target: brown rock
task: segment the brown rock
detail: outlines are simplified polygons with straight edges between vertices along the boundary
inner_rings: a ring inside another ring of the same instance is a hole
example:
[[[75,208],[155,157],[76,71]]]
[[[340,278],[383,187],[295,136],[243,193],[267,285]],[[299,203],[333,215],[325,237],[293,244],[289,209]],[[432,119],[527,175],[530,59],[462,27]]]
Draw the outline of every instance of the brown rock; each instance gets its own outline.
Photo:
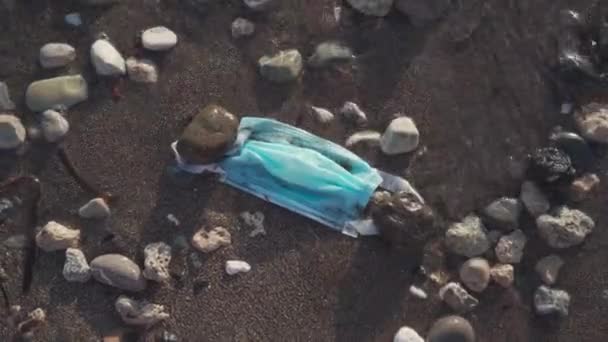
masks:
[[[193,119],[183,132],[177,144],[177,149],[181,156],[188,162],[198,164],[204,164],[211,163],[222,157],[232,146],[236,139],[239,122],[235,116],[222,107],[215,105],[210,105],[206,107],[197,115]]]
[[[503,287],[508,288],[513,284],[514,280],[514,267],[509,264],[498,264],[493,266],[490,272],[491,279],[498,284]]]
[[[482,258],[471,258],[464,263],[461,267],[459,272],[460,278],[463,283],[468,288],[473,291],[478,292],[484,291],[487,287],[490,280],[490,267],[488,261]]]
[[[591,173],[587,173],[578,178],[574,180],[570,186],[569,192],[571,200],[578,202],[582,201],[590,197],[597,188],[600,182],[599,177],[595,174]]]

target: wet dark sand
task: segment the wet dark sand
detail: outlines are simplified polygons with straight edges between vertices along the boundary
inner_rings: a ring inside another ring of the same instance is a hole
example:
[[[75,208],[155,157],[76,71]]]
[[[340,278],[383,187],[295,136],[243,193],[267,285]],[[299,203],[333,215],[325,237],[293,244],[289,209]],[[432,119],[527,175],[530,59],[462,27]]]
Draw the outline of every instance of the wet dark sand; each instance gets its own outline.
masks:
[[[170,330],[186,341],[390,341],[400,325],[409,325],[424,334],[435,319],[451,311],[436,298],[436,287],[426,287],[432,297],[425,302],[412,297],[406,290],[414,280],[415,257],[397,254],[375,238],[351,239],[294,214],[202,177],[185,186],[176,186],[165,170],[171,163],[169,146],[192,115],[209,103],[218,103],[239,116],[262,115],[295,124],[341,144],[355,129],[340,120],[324,128],[307,118],[299,121],[307,103],[336,110],[346,99],[358,102],[370,117],[370,128],[382,130],[395,112],[405,113],[417,121],[426,154],[385,158],[373,149],[357,148],[374,166],[408,177],[444,218],[456,220],[501,195],[516,195],[521,181],[516,165],[529,150],[544,143],[552,126],[566,121],[558,113],[558,103],[542,67],[554,59],[558,10],[571,5],[584,6],[592,1],[518,0],[466,1],[438,24],[416,30],[397,12],[383,19],[365,18],[346,8],[341,26],[331,23],[333,0],[286,0],[269,14],[251,14],[237,0],[221,1],[205,15],[194,12],[179,1],[162,1],[159,11],[139,0],[132,0],[108,9],[83,9],[65,1],[20,1],[12,14],[0,12],[0,79],[7,82],[24,121],[32,120],[23,103],[24,90],[30,81],[57,74],[84,72],[91,85],[90,99],[69,111],[71,132],[63,144],[82,173],[120,197],[107,228],[78,218],[75,211],[89,199],[44,146],[32,146],[24,160],[11,169],[8,156],[2,156],[3,174],[36,172],[44,184],[40,220],[55,220],[81,229],[85,238],[83,248],[89,260],[104,252],[120,252],[142,263],[144,245],[158,241],[172,242],[179,233],[189,237],[200,227],[226,226],[232,233],[233,245],[210,255],[199,255],[205,266],[195,270],[188,258],[175,253],[172,268],[186,272],[182,280],[167,287],[152,286],[138,297],[168,306],[172,317],[157,328]],[[536,317],[531,306],[532,293],[540,281],[533,271],[535,262],[550,251],[537,238],[531,218],[521,227],[530,238],[523,264],[516,267],[517,293],[494,286],[479,296],[482,305],[467,316],[475,327],[481,342],[598,342],[608,340],[608,300],[601,295],[608,287],[608,236],[605,231],[605,172],[600,171],[601,195],[581,205],[597,221],[596,231],[583,246],[562,253],[566,261],[557,285],[572,294],[571,315],[561,321]],[[120,291],[92,282],[84,284],[67,283],[61,275],[64,253],[40,254],[30,295],[20,295],[22,253],[3,252],[0,262],[13,276],[8,285],[14,302],[29,310],[39,306],[48,311],[49,324],[37,341],[96,341],[104,333],[123,326],[112,307]],[[106,32],[125,57],[136,53],[136,35],[141,29],[162,24],[176,31],[181,41],[175,50],[163,55],[148,55],[161,64],[159,84],[150,87],[123,82],[121,102],[112,101],[109,81],[95,79],[89,64],[88,50],[97,32]],[[308,57],[316,44],[328,38],[341,38],[361,56],[354,65],[325,70],[306,70],[300,82],[289,87],[270,85],[258,77],[254,62],[263,54],[282,48],[297,48]],[[49,41],[65,41],[77,47],[78,59],[68,70],[41,71],[36,62],[39,47]],[[249,228],[237,229],[239,212],[261,210],[266,216],[267,237],[249,238]],[[235,42],[229,34],[230,22],[239,15],[255,20],[258,30],[252,39]],[[223,264],[230,257],[249,261],[254,269],[247,275],[230,278],[224,274]],[[85,23],[83,30],[65,28],[63,15],[81,9]],[[17,223],[0,226],[1,240],[23,228]],[[210,287],[194,293],[194,279],[209,281]],[[164,218],[171,212],[182,222],[176,229]],[[114,241],[101,242],[106,230],[116,234]],[[10,332],[1,324],[0,339],[7,340]],[[604,170],[608,163],[602,157],[597,170]],[[470,38],[459,42],[456,38],[469,31]]]

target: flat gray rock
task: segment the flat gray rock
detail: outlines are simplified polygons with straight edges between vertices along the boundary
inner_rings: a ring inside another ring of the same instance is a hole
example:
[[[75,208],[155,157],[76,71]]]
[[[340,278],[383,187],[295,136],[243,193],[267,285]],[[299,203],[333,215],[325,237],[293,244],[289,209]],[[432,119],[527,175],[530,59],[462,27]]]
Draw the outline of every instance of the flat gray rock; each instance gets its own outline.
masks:
[[[65,66],[76,59],[76,50],[71,45],[64,43],[48,43],[41,47],[39,54],[39,62],[43,68],[53,68]]]
[[[527,210],[533,217],[537,217],[548,212],[551,206],[549,201],[546,196],[537,184],[531,181],[524,181],[521,187],[520,198],[522,202]]]
[[[176,34],[171,30],[166,27],[162,26],[158,26],[152,28],[146,29],[142,34],[142,44],[145,49],[153,51],[165,51],[170,49],[174,47],[178,42],[178,38]]]
[[[79,214],[82,218],[91,219],[104,219],[110,216],[111,212],[109,206],[103,198],[96,198],[91,200],[84,205],[79,209]]]
[[[484,208],[484,214],[489,224],[494,225],[499,228],[510,229],[514,229],[518,227],[519,220],[523,207],[519,199],[513,198],[503,197],[496,200]]]
[[[119,254],[108,254],[99,256],[92,261],[90,265],[93,278],[104,284],[128,291],[136,292],[144,290],[146,287],[146,281],[142,274],[141,270],[138,265],[134,263],[131,259]]]

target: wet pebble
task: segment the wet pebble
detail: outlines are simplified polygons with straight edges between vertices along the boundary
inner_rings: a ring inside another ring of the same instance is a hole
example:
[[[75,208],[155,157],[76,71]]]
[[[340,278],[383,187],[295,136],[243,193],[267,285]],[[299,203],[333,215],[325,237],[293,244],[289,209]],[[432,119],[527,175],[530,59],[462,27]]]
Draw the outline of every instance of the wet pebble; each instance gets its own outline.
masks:
[[[558,314],[561,316],[567,316],[570,302],[570,296],[565,290],[553,289],[543,285],[534,292],[534,303],[537,313],[542,315],[551,314]]]
[[[571,183],[569,190],[569,197],[572,201],[579,202],[583,201],[589,198],[599,185],[600,181],[599,177],[595,174],[591,173],[587,173],[576,179]]]
[[[10,111],[15,110],[16,107],[10,96],[10,93],[7,84],[4,82],[0,82],[0,111]]]
[[[26,131],[19,118],[15,116],[6,114],[0,114],[0,149],[13,149],[18,147],[25,142],[26,135]]]
[[[350,48],[338,42],[329,41],[321,43],[316,46],[314,54],[308,59],[308,65],[315,67],[322,67],[327,65],[333,62],[345,61],[349,61],[354,59],[354,54]]]
[[[379,146],[381,141],[381,134],[378,132],[366,130],[367,131],[363,131],[357,132],[348,137],[345,143],[345,147],[350,147],[355,146],[361,144],[365,144],[369,146]]]
[[[383,152],[388,155],[395,155],[410,152],[416,149],[419,143],[419,132],[413,120],[408,117],[400,117],[391,121],[391,122],[386,129],[380,141],[380,145]]]
[[[479,303],[479,301],[471,295],[458,283],[451,282],[443,286],[439,291],[439,297],[449,306],[455,311],[460,313],[464,313],[473,310]]]
[[[470,215],[465,217],[462,222],[455,223],[450,226],[446,232],[445,238],[446,244],[449,250],[456,254],[471,257],[477,256],[482,254],[490,248],[490,243],[487,236],[487,232],[480,218],[474,215]]]
[[[521,187],[520,198],[528,212],[534,217],[537,217],[548,212],[551,206],[549,201],[546,196],[543,192],[541,188],[535,183],[531,181],[524,181]]]
[[[117,49],[106,39],[101,38],[93,43],[90,50],[91,59],[94,67],[98,75],[105,76],[117,76],[124,75],[126,72],[125,60]]]
[[[365,126],[368,121],[367,116],[356,103],[348,101],[345,102],[340,111],[341,116],[342,115],[347,119],[352,121],[359,126]]]
[[[243,0],[244,4],[250,9],[256,11],[263,11],[269,9],[272,5],[275,0]]]
[[[141,38],[143,47],[146,49],[154,51],[164,51],[168,50],[172,48],[177,44],[178,38],[176,34],[171,30],[163,26],[158,26],[156,27],[150,28],[144,31]]]
[[[598,103],[591,103],[582,107],[581,110],[575,113],[575,121],[579,131],[585,138],[598,143],[608,143],[608,107]]]
[[[403,326],[398,330],[393,339],[393,342],[424,342],[424,339],[413,329],[409,327],[405,326]]]
[[[54,221],[50,221],[37,233],[35,239],[38,247],[47,252],[50,252],[60,250],[64,250],[71,247],[75,247],[78,245],[80,238],[80,230],[70,229]]]
[[[172,257],[171,248],[169,245],[163,242],[159,242],[153,243],[147,245],[144,250],[144,254],[145,258],[143,276],[148,279],[159,282],[166,282],[170,279],[169,266]]]
[[[156,64],[152,61],[147,59],[138,59],[131,57],[126,60],[126,67],[129,78],[131,80],[138,83],[156,83],[158,80],[158,72]]]
[[[584,170],[588,169],[593,165],[594,157],[592,152],[588,144],[582,137],[575,133],[571,132],[556,132],[558,133],[552,134],[550,138],[554,145],[567,153],[571,160],[574,166],[578,170]]]
[[[64,43],[48,43],[41,47],[39,54],[39,62],[43,68],[53,68],[65,66],[76,59],[76,52],[75,48],[68,44]]]
[[[291,49],[289,50],[283,50],[274,55],[267,55],[260,58],[258,62],[260,73],[263,77],[270,81],[278,83],[283,83],[293,81],[299,77],[303,67],[302,57],[299,51],[295,49]]]
[[[330,111],[324,108],[319,107],[311,106],[310,111],[311,115],[313,115],[316,121],[323,124],[326,124],[334,120],[334,114]]]
[[[144,290],[146,287],[146,282],[138,265],[134,263],[131,259],[119,254],[107,254],[96,257],[90,264],[90,266],[93,277],[98,281],[104,284],[128,291],[132,291],[135,292]]]
[[[235,275],[239,273],[247,273],[251,270],[251,266],[247,262],[238,260],[228,260],[230,261],[226,261],[225,268],[226,273],[229,275]]]
[[[72,13],[70,13],[65,15],[64,19],[65,23],[69,25],[74,27],[78,27],[82,25],[83,23],[80,13],[76,12]]]
[[[562,248],[568,248],[579,244],[583,242],[586,236],[592,232],[595,226],[594,221],[586,214],[579,210],[569,208],[564,205],[555,209],[552,213],[539,216],[536,220],[536,224],[540,235],[550,247],[561,249]]]
[[[555,255],[549,255],[539,260],[536,264],[535,269],[537,273],[540,277],[543,282],[547,285],[552,285],[556,282],[561,268],[564,264],[564,261],[559,256]]]
[[[473,258],[466,261],[461,267],[459,272],[460,278],[462,282],[466,287],[475,292],[483,292],[487,287],[489,283],[490,279],[490,266],[487,260],[480,258]]]
[[[506,197],[502,197],[486,206],[483,211],[486,218],[489,222],[488,223],[498,228],[509,229],[513,229],[517,228],[522,210],[522,204],[519,199]]]
[[[69,123],[62,114],[54,110],[45,110],[40,116],[40,125],[42,133],[46,140],[47,141],[52,143],[56,142],[60,140],[68,133],[69,129]]]
[[[225,228],[221,227],[216,227],[211,230],[207,232],[205,229],[202,229],[193,235],[192,241],[192,245],[198,250],[205,253],[209,253],[214,251],[218,249],[223,246],[227,246],[231,244],[231,235]]]
[[[78,212],[80,217],[87,219],[104,219],[110,216],[111,212],[109,207],[104,198],[96,198],[91,200],[81,207]]]
[[[427,342],[475,342],[476,339],[474,330],[469,321],[462,317],[453,315],[451,316],[443,317],[434,322],[427,335]]]
[[[528,173],[531,178],[540,182],[551,183],[560,180],[566,180],[572,177],[575,172],[568,154],[562,150],[554,147],[543,147],[535,150],[529,157]]]
[[[490,271],[490,275],[492,280],[496,283],[505,288],[512,286],[514,282],[514,267],[509,264],[497,264],[492,267]]]
[[[62,76],[33,82],[28,87],[26,93],[26,103],[30,110],[36,112],[40,112],[49,109],[56,109],[59,107],[68,108],[87,99],[88,97],[88,89],[86,80],[80,75],[75,75],[71,76]]]
[[[232,37],[236,39],[253,35],[255,31],[255,24],[249,20],[242,18],[238,18],[233,21],[231,25],[231,29]]]
[[[87,282],[91,277],[91,270],[89,266],[85,256],[80,249],[72,248],[68,248],[66,251],[66,258],[65,263],[63,269],[63,275],[66,280],[70,282]]]
[[[184,130],[178,141],[177,149],[181,157],[185,159],[188,163],[202,164],[213,162],[222,157],[232,146],[236,139],[239,122],[235,116],[222,107],[215,105],[209,105],[196,115]]]
[[[392,7],[394,0],[346,0],[353,8],[366,15],[382,17],[387,15],[390,11]]]
[[[163,320],[168,319],[170,315],[165,311],[165,307],[162,305],[151,303],[144,301],[137,301],[125,296],[120,296],[115,303],[115,309],[126,324],[132,325],[145,326],[149,327]]]
[[[508,264],[519,263],[522,259],[525,246],[527,242],[527,239],[524,233],[520,230],[516,230],[511,233],[500,238],[500,239],[495,248],[496,258],[502,263]]]

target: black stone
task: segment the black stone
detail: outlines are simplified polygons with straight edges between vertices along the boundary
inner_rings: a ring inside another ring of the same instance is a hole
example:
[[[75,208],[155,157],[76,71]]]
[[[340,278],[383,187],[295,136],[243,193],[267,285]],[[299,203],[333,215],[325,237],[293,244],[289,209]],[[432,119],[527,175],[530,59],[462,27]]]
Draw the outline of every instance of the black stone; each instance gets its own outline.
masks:
[[[579,172],[585,171],[592,167],[594,159],[594,156],[589,146],[583,138],[577,134],[572,132],[559,132],[551,136],[550,139],[555,146],[567,153],[575,169]]]
[[[560,149],[555,147],[545,147],[535,150],[528,158],[529,163],[527,171],[529,178],[544,183],[553,183],[559,181],[566,181],[571,180],[575,173],[575,170],[567,153]]]

